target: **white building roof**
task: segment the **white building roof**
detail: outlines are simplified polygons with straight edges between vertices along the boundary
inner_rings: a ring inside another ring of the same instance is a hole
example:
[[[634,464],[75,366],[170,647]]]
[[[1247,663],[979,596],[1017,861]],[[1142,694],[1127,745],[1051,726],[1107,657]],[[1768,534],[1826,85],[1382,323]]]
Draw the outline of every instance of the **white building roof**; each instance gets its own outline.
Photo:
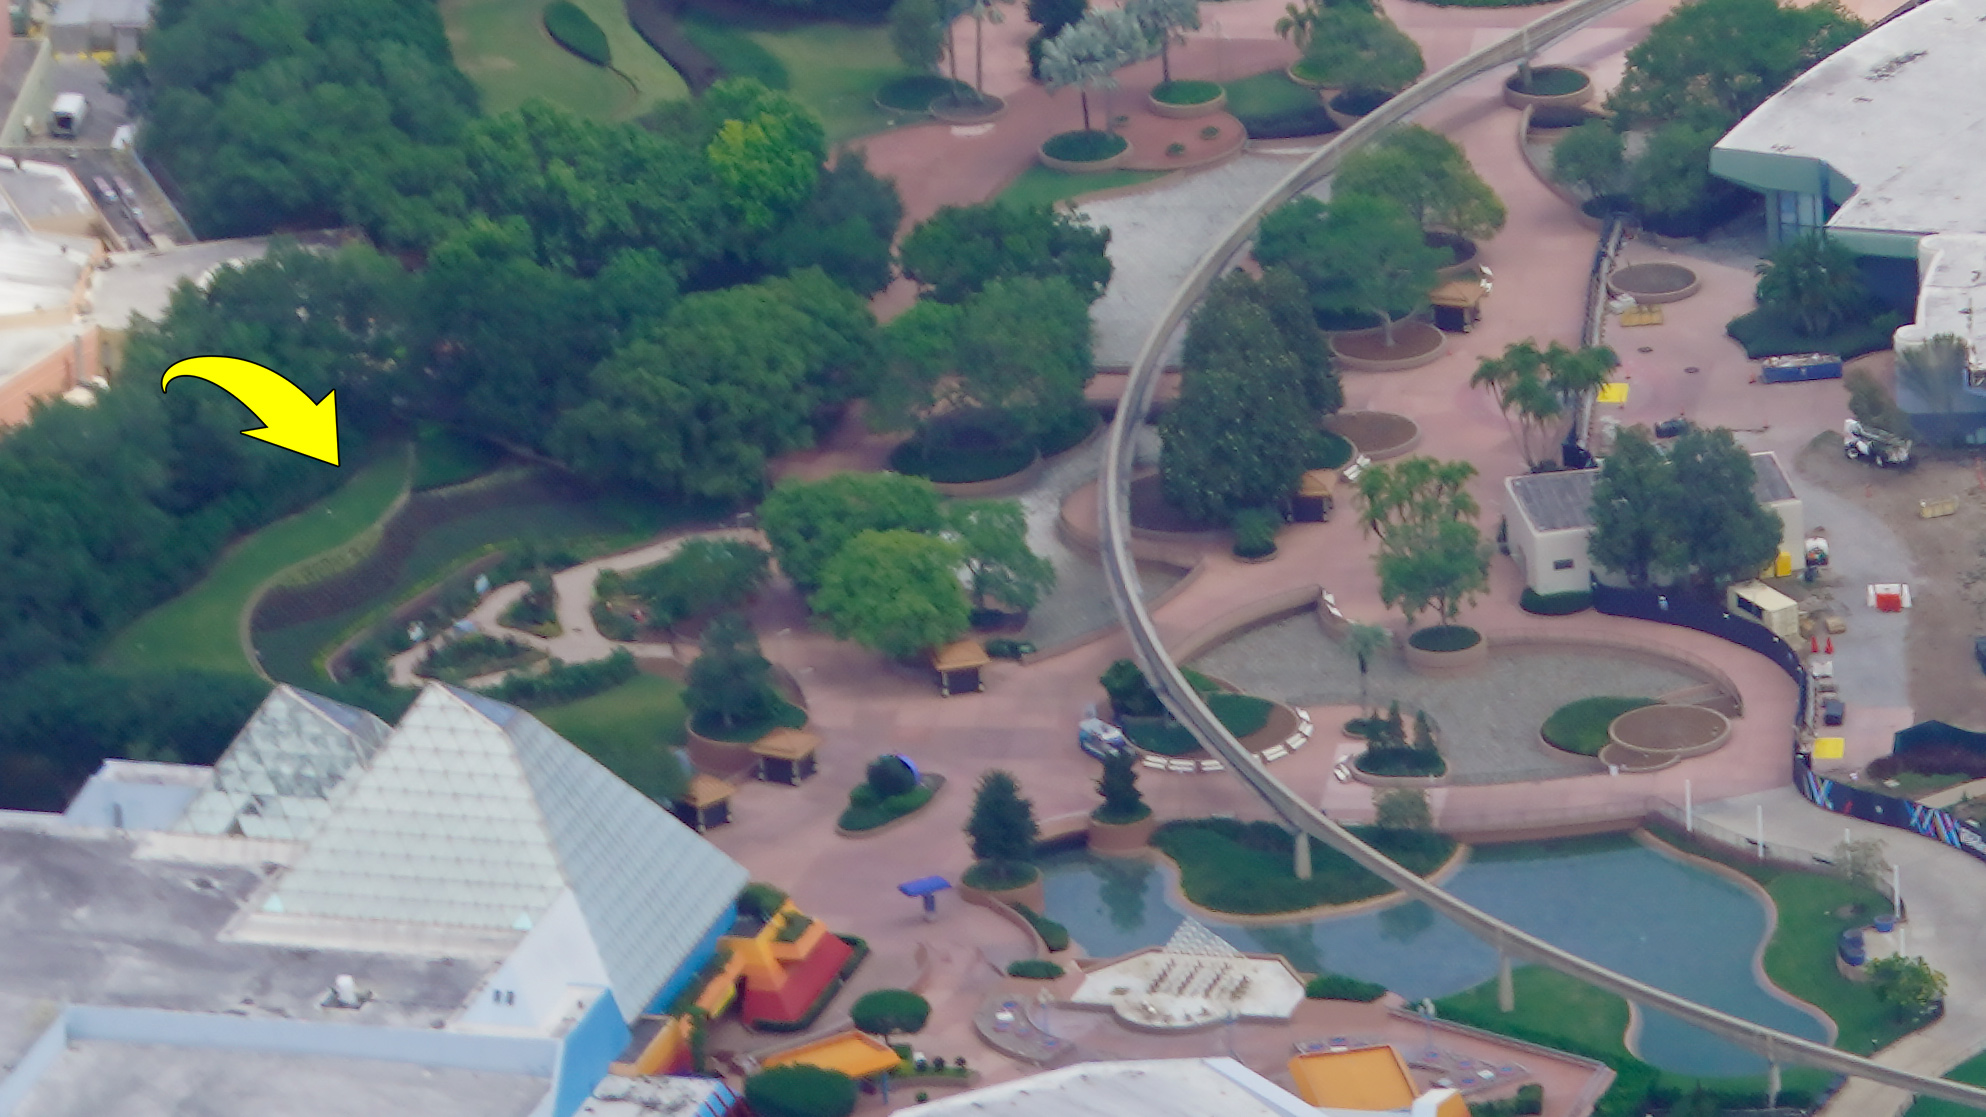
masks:
[[[60,0],[50,18],[51,25],[86,25],[94,23],[105,23],[116,26],[145,27],[151,20],[151,0]]]
[[[1520,475],[1506,479],[1506,489],[1514,499],[1515,507],[1537,531],[1585,530],[1591,527],[1592,495],[1601,471],[1596,468]],[[1754,492],[1761,504],[1769,505],[1794,500],[1795,495],[1774,453],[1768,451],[1750,454],[1755,471]]]
[[[1920,284],[1914,321],[1896,329],[1894,340],[1897,349],[1914,348],[1939,335],[1953,335],[1966,340],[1966,365],[1972,374],[1986,373],[1986,236],[1948,233],[1926,237],[1918,242]]]
[[[69,803],[62,816],[66,823],[79,826],[131,830],[162,830],[172,825],[189,802],[208,785],[212,770],[204,766],[169,763],[106,759]]]
[[[966,1092],[896,1111],[900,1117],[1006,1117],[1318,1117],[1320,1111],[1230,1057],[1084,1063]]]
[[[232,835],[290,841],[309,839],[329,815],[332,795],[347,777],[364,768],[391,732],[386,724],[368,712],[280,684],[266,698],[214,766],[210,787],[193,801],[173,829],[185,833]]]
[[[1813,67],[1744,119],[1717,144],[1712,166],[1721,174],[1739,166],[1730,156],[1748,154],[1820,161],[1837,176],[1831,195],[1839,201],[1844,177],[1854,191],[1828,223],[1831,228],[1917,234],[1951,231],[1986,232],[1986,208],[1979,205],[1979,183],[1986,170],[1986,0],[1932,0],[1876,29]],[[1820,173],[1804,185],[1756,182],[1750,173],[1730,176],[1760,186],[1815,192]]]
[[[747,878],[745,869],[523,710],[469,692],[433,683],[424,691],[365,770],[337,793],[330,816],[263,904],[263,910],[281,915],[483,931],[527,932],[568,887],[576,898],[624,1014],[638,1014],[734,900]]]

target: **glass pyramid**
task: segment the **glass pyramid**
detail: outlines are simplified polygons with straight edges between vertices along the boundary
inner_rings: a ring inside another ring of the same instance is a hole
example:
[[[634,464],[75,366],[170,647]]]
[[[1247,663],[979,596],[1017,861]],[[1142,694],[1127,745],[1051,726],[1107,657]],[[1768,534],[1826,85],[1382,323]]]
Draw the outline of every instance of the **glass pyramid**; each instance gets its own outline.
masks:
[[[391,732],[387,724],[368,712],[280,684],[264,700],[215,765],[212,781],[190,804],[172,829],[180,832],[297,841],[309,839],[329,815],[332,796],[351,774],[363,770]]]

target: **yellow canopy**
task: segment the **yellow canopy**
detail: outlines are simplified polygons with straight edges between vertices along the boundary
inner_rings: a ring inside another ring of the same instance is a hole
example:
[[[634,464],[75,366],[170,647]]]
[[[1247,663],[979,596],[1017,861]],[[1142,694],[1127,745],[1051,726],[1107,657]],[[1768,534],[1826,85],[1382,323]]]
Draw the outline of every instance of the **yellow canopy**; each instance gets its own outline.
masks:
[[[702,809],[728,799],[734,793],[731,785],[722,780],[699,772],[692,780],[688,790],[682,800],[694,808]]]
[[[845,1032],[764,1057],[760,1060],[761,1066],[767,1068],[784,1065],[806,1065],[839,1072],[858,1079],[896,1069],[902,1061],[893,1049],[867,1034],[852,1031]]]
[[[1324,1108],[1381,1111],[1398,1111],[1411,1107],[1418,1093],[1405,1062],[1392,1047],[1383,1045],[1299,1055],[1291,1059],[1288,1065],[1298,1094],[1309,1104]]]
[[[822,741],[818,735],[803,730],[780,728],[772,731],[753,744],[751,751],[757,755],[779,759],[792,760],[802,759],[816,751]]]
[[[931,665],[937,671],[951,671],[982,667],[991,661],[980,641],[969,639],[955,642],[934,650],[931,654]]]
[[[1605,404],[1624,404],[1628,402],[1630,386],[1623,382],[1613,382],[1602,385],[1599,389],[1596,398],[1597,402]]]
[[[1816,739],[1814,743],[1813,758],[1817,760],[1826,759],[1842,759],[1845,754],[1845,737],[1821,737]]]

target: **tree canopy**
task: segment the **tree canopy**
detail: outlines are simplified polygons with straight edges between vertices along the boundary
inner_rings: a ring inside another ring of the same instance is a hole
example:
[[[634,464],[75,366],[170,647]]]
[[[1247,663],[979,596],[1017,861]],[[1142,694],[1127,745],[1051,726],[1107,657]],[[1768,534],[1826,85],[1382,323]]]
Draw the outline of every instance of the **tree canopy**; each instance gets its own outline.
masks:
[[[940,381],[936,386],[951,406],[979,406],[1009,413],[1036,435],[1085,405],[1083,390],[1095,372],[1092,356],[1092,327],[1087,308],[1070,283],[1058,276],[1043,278],[1021,276],[996,280],[964,304],[956,325],[954,366],[957,376]]]
[[[1756,471],[1750,455],[1726,429],[1694,429],[1679,437],[1666,455],[1638,428],[1621,431],[1595,485],[1589,553],[1596,565],[1622,573],[1632,584],[1643,586],[1681,578],[1707,591],[1756,576],[1778,553],[1783,527],[1778,514],[1760,503],[1755,493]]]
[[[1602,346],[1572,350],[1555,341],[1542,350],[1529,338],[1508,345],[1499,357],[1481,359],[1470,385],[1488,390],[1509,422],[1527,464],[1533,468],[1551,463],[1558,425],[1569,407],[1584,394],[1602,386],[1620,362],[1612,350]]]
[[[857,1029],[889,1039],[893,1034],[916,1033],[923,1029],[930,1013],[930,1004],[924,997],[910,990],[885,988],[872,990],[858,997],[850,1009],[851,1019]]]
[[[1357,4],[1330,4],[1306,14],[1304,52],[1300,65],[1307,74],[1344,89],[1395,92],[1412,83],[1425,69],[1424,59],[1416,42],[1380,12]]]
[[[1395,200],[1354,193],[1327,204],[1304,194],[1264,216],[1257,235],[1255,257],[1265,267],[1287,267],[1307,285],[1314,308],[1323,313],[1376,315],[1384,326],[1386,343],[1391,345],[1394,322],[1421,306],[1436,285],[1437,268],[1448,260],[1445,250],[1425,244],[1421,227]]]
[[[1017,782],[1012,773],[993,768],[981,776],[966,829],[972,854],[976,859],[1010,869],[1031,864],[1039,832],[1031,801],[1021,796]]]
[[[838,473],[815,482],[791,478],[781,481],[761,504],[757,516],[784,574],[806,593],[819,588],[825,566],[848,542],[864,531],[936,532],[944,523],[938,493],[927,480],[890,473]]]
[[[1602,120],[1588,120],[1570,132],[1552,148],[1552,177],[1557,181],[1582,188],[1595,197],[1620,192],[1626,176],[1625,143],[1620,133]]]
[[[1399,608],[1410,625],[1420,613],[1432,608],[1444,622],[1453,623],[1461,609],[1487,587],[1489,551],[1475,523],[1480,508],[1466,487],[1477,471],[1468,461],[1444,461],[1418,456],[1368,467],[1358,478],[1362,523],[1381,540],[1376,562],[1382,603]]]
[[[766,717],[778,699],[771,680],[771,666],[761,653],[757,636],[738,613],[723,613],[713,620],[701,641],[699,655],[690,663],[684,700],[691,713],[702,720],[717,722],[727,728]]]
[[[1629,122],[1684,120],[1720,132],[1753,110],[1798,75],[1858,37],[1867,26],[1832,0],[1803,5],[1786,5],[1773,0],[1691,0],[1672,9],[1628,54],[1625,76],[1608,101],[1608,108]]]
[[[1460,147],[1446,137],[1418,125],[1399,125],[1377,142],[1348,155],[1333,179],[1333,198],[1361,194],[1388,199],[1403,208],[1423,229],[1442,227],[1473,239],[1484,239],[1502,228],[1507,214],[1498,196],[1475,171]]]
[[[964,500],[951,502],[944,510],[946,533],[957,540],[963,559],[971,603],[980,608],[998,607],[1018,611],[1031,610],[1057,581],[1054,565],[1028,548],[1025,513],[1017,500]]]
[[[1823,338],[1865,311],[1872,298],[1859,269],[1856,254],[1818,229],[1780,244],[1757,267],[1756,299],[1761,307],[1773,310],[1796,323],[1804,334]]]
[[[996,202],[966,207],[945,206],[906,236],[898,251],[902,272],[925,288],[929,297],[943,303],[960,303],[998,279],[1028,276],[1043,279],[1059,276],[1070,284],[1086,305],[1100,298],[1110,279],[1112,266],[1106,252],[1110,239],[1110,230],[1093,227],[1085,217],[1059,212],[1046,206],[1010,206]]]
[[[856,535],[828,561],[821,573],[821,586],[809,599],[810,606],[831,633],[892,657],[906,657],[949,643],[968,630],[970,608],[956,572],[962,558],[956,546],[942,539],[905,529],[882,531],[868,530]]]

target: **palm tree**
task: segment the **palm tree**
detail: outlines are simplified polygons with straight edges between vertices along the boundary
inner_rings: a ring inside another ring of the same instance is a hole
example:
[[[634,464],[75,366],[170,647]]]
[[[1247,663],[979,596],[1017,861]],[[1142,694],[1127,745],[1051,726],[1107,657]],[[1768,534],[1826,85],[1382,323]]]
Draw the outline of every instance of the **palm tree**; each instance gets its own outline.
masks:
[[[1090,12],[1045,44],[1042,53],[1042,72],[1045,83],[1051,91],[1073,85],[1081,92],[1084,131],[1093,131],[1087,96],[1090,91],[1114,88],[1116,70],[1146,55],[1149,44],[1133,17],[1122,9],[1099,9]]]
[[[983,29],[986,22],[1001,23],[1004,18],[997,6],[1012,0],[960,0],[963,6],[970,11],[975,21],[975,92],[982,103],[986,98],[983,79]]]
[[[1306,49],[1321,9],[1317,0],[1306,0],[1304,4],[1290,3],[1286,5],[1285,14],[1276,21],[1273,28],[1277,35],[1289,41],[1301,52]]]
[[[1176,38],[1183,38],[1183,31],[1200,29],[1199,0],[1127,0],[1124,6],[1143,31],[1148,39],[1157,45],[1162,66],[1162,81],[1168,84],[1172,81],[1169,65],[1169,45]]]
[[[1361,710],[1369,713],[1371,708],[1368,693],[1368,672],[1370,660],[1391,643],[1390,633],[1380,626],[1355,622],[1349,625],[1344,635],[1344,641],[1347,649],[1357,660],[1360,672],[1361,692]]]
[[[945,54],[950,72],[951,90],[946,96],[955,102],[961,83],[958,74],[958,59],[954,35],[954,28],[958,17],[974,9],[974,0],[939,0],[939,15],[945,29]]]
[[[1869,301],[1869,293],[1859,271],[1855,254],[1818,230],[1784,243],[1756,268],[1759,279],[1756,290],[1757,301],[1792,317],[1801,330],[1813,338],[1821,338],[1858,314]]]

